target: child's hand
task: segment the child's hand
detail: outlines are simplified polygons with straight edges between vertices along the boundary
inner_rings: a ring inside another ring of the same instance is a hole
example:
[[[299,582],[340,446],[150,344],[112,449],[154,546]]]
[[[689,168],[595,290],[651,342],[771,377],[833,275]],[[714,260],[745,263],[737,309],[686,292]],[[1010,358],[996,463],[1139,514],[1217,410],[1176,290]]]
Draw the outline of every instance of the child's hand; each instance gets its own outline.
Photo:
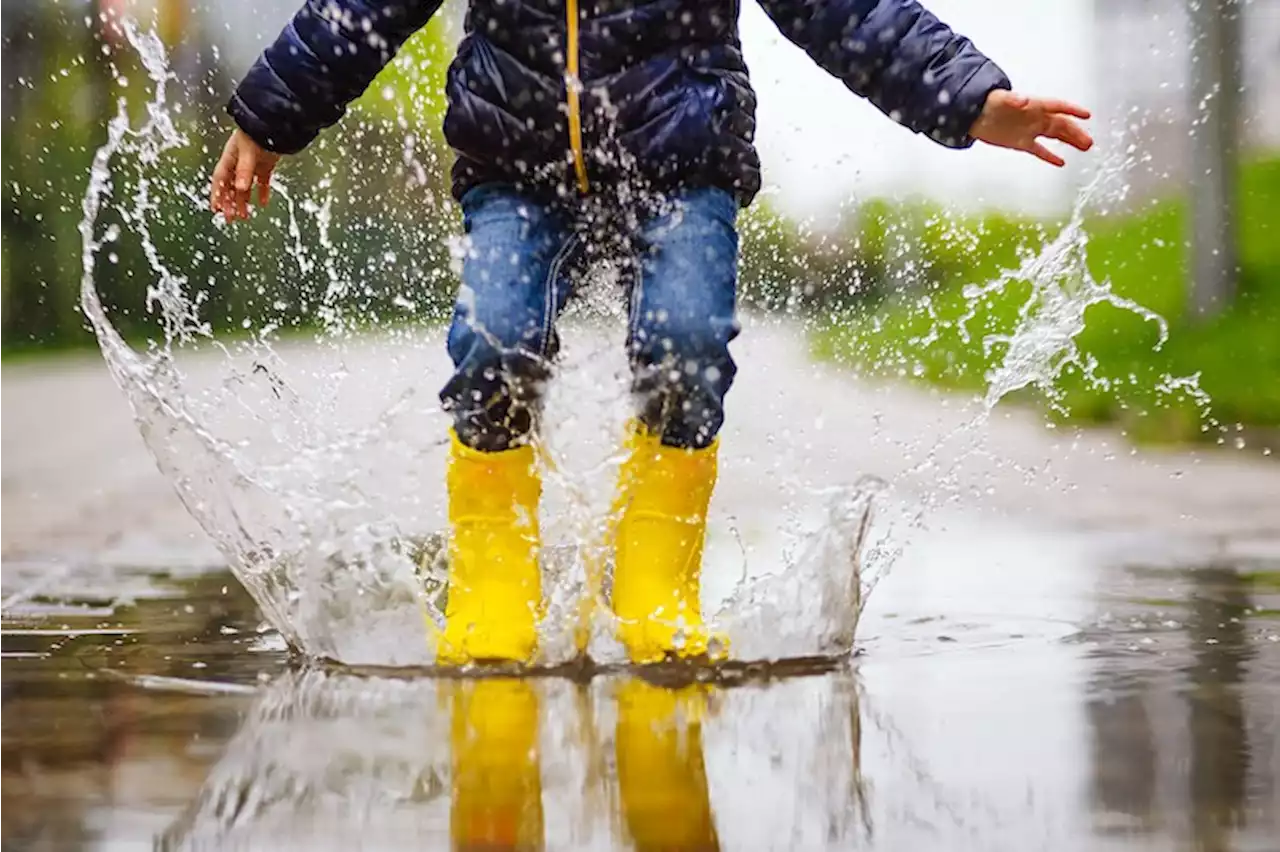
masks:
[[[248,218],[251,192],[256,179],[258,190],[257,205],[263,207],[268,203],[270,195],[270,176],[280,159],[280,155],[266,150],[238,128],[233,133],[226,144],[212,176],[210,205],[213,212],[222,214],[228,222]]]
[[[1034,98],[997,88],[989,94],[982,111],[970,131],[971,137],[995,146],[1025,151],[1055,166],[1062,167],[1065,161],[1038,141],[1041,136],[1064,142],[1081,151],[1088,151],[1093,145],[1093,137],[1073,118],[1090,119],[1090,111],[1065,101]]]

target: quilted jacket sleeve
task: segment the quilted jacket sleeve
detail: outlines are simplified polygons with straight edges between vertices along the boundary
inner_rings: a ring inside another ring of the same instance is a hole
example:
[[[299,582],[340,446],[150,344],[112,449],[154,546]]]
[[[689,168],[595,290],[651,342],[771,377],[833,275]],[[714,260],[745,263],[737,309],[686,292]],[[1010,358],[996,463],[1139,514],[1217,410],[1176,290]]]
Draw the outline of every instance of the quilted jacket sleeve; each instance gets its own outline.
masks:
[[[360,96],[401,45],[437,11],[443,0],[307,0],[287,26],[251,67],[228,104],[228,112],[242,129],[265,149],[288,155],[302,150],[324,129],[342,118],[349,103]]]
[[[963,148],[974,144],[968,132],[981,111],[990,90],[1011,88],[1006,74],[964,37],[957,34],[914,0],[759,0],[766,11],[786,37],[804,50],[824,69],[901,124],[948,147]]]

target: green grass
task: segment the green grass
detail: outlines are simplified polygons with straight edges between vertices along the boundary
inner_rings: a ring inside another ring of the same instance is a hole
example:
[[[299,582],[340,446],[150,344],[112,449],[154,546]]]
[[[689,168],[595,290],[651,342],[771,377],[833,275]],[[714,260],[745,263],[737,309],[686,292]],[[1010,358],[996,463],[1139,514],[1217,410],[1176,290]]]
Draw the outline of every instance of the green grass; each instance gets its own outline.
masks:
[[[6,344],[0,348],[0,363],[7,367],[18,366],[28,363],[46,363],[61,358],[74,358],[90,356],[98,350],[88,344],[93,340],[90,336],[87,343],[71,342],[73,343],[14,345]],[[138,341],[130,341],[136,345]]]
[[[1053,418],[1080,423],[1118,423],[1140,440],[1164,442],[1233,436],[1237,425],[1268,428],[1280,425],[1280,214],[1280,158],[1247,164],[1242,173],[1240,203],[1241,280],[1238,295],[1228,308],[1210,320],[1197,321],[1187,315],[1186,205],[1179,199],[1162,200],[1139,213],[1088,220],[1087,266],[1095,279],[1109,281],[1114,292],[1162,315],[1169,324],[1169,340],[1158,349],[1158,327],[1136,314],[1103,304],[1090,308],[1077,341],[1082,354],[1096,360],[1095,374],[1107,383],[1101,388],[1070,366],[1056,382]],[[965,285],[994,281],[1003,270],[1018,268],[1020,251],[1038,251],[1061,227],[999,217],[973,218],[941,226],[937,215],[928,220],[907,212],[897,227],[910,232],[926,272],[914,293],[892,297],[845,312],[816,331],[814,346],[819,355],[846,363],[871,376],[912,379],[958,389],[984,389],[988,371],[1003,358],[1003,345],[984,353],[983,336],[1011,331],[1031,290],[1027,282],[1014,282],[976,306],[963,337],[960,320],[972,307],[961,292]],[[1199,385],[1212,399],[1208,418],[1187,394],[1158,392],[1161,379],[1199,374]]]
[[[1242,578],[1258,593],[1273,593],[1280,594],[1280,570],[1255,570],[1241,572]]]

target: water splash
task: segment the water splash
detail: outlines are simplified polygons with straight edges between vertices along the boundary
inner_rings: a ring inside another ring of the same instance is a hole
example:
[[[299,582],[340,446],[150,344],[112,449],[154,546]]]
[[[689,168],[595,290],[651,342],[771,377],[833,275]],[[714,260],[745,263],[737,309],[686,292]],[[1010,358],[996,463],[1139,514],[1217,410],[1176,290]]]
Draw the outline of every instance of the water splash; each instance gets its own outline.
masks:
[[[83,204],[81,300],[112,376],[128,397],[143,438],[189,511],[214,539],[270,621],[296,649],[323,656],[362,656],[331,629],[343,601],[378,600],[358,610],[410,610],[421,629],[410,556],[387,544],[394,541],[364,509],[355,471],[345,469],[329,494],[319,494],[310,475],[321,466],[341,470],[342,457],[357,454],[373,437],[355,430],[318,435],[312,409],[286,377],[284,360],[261,338],[231,348],[215,340],[198,315],[202,297],[189,292],[186,279],[172,271],[158,252],[149,227],[157,211],[150,199],[152,170],[162,163],[164,155],[189,143],[171,120],[166,89],[172,79],[161,40],[126,20],[122,27],[148,72],[155,93],[146,106],[147,121],[133,129],[124,100],[108,127],[107,140],[95,156]],[[118,189],[112,163],[132,159],[141,166],[126,221],[138,239],[157,282],[148,291],[148,306],[160,310],[165,340],[141,355],[126,343],[109,320],[94,285],[94,271],[100,251],[123,237],[119,226],[98,227],[99,217]],[[208,352],[194,351],[191,369],[179,369],[181,346],[203,339],[224,361],[211,386],[201,393],[191,370],[208,370]],[[382,648],[402,647],[405,637],[378,635],[386,621],[378,618],[363,635]],[[325,596],[307,593],[312,587],[332,589]],[[393,405],[383,417],[399,414]],[[404,661],[422,661],[419,653]]]
[[[887,483],[867,475],[852,486],[816,496],[826,510],[811,524],[795,524],[789,532],[800,551],[780,570],[752,577],[739,584],[722,608],[719,617],[729,634],[738,640],[733,651],[746,659],[797,658],[811,655],[837,658],[853,650],[858,618],[863,606],[864,559],[878,502]]]
[[[312,342],[279,344],[270,321],[245,340],[218,340],[200,314],[205,299],[152,238],[166,225],[154,197],[169,155],[190,144],[172,120],[168,90],[173,81],[160,40],[126,21],[123,30],[146,67],[154,91],[143,124],[133,127],[123,101],[93,164],[84,201],[82,302],[112,375],[127,395],[146,443],[190,512],[215,541],[269,620],[298,652],[354,664],[419,665],[431,663],[444,574],[444,456],[447,419],[436,400],[427,358],[442,359],[441,334],[386,328],[360,334],[342,305],[354,287],[341,262],[343,247],[331,231],[332,198],[323,184],[318,202],[276,186],[284,204],[285,275],[314,276],[324,288],[314,307],[320,328]],[[537,449],[546,463],[544,557],[549,614],[542,627],[545,663],[560,664],[579,652],[573,638],[593,542],[599,540],[618,464],[623,421],[629,413],[624,348],[614,332],[597,329],[601,320],[616,329],[621,302],[606,269],[578,298],[563,324],[581,329],[565,343],[567,368],[547,399],[547,428]],[[808,501],[808,512],[828,515],[825,535],[806,548],[769,558],[775,577],[753,581],[735,598],[729,588],[707,594],[706,606],[730,624],[734,646],[757,656],[848,654],[859,610],[856,555],[846,546],[870,510],[870,493],[856,489],[828,495],[829,508]],[[94,270],[104,246],[127,238],[139,240],[153,280],[147,304],[161,317],[164,339],[140,353],[118,334],[95,289]],[[733,603],[767,588],[770,614],[784,618],[792,637],[774,649],[745,635],[778,636],[778,629],[765,630],[757,610],[735,611]],[[589,653],[600,662],[622,659],[607,610],[599,608]],[[739,547],[708,558],[732,579],[744,576]],[[803,579],[824,582],[819,614],[801,594],[783,595]],[[199,184],[178,182],[192,207],[203,207]],[[114,204],[128,227],[100,223]],[[710,551],[731,521],[719,516]]]
[[[444,358],[441,331],[368,326],[344,307],[362,290],[344,260],[342,238],[333,229],[334,188],[323,180],[312,197],[278,184],[284,214],[282,275],[319,280],[321,291],[310,304],[320,327],[312,340],[281,343],[270,319],[241,340],[217,339],[201,316],[206,297],[157,246],[152,232],[166,225],[156,200],[161,186],[172,186],[194,209],[203,209],[203,179],[157,181],[174,153],[190,144],[173,120],[166,89],[173,81],[160,40],[126,22],[125,33],[143,61],[153,88],[144,123],[134,128],[123,101],[95,158],[84,200],[82,302],[113,377],[124,391],[155,461],[269,619],[296,651],[355,664],[422,666],[433,659],[432,626],[442,623],[445,435],[448,421],[435,396],[431,368]],[[1063,370],[1073,365],[1089,374],[1091,361],[1075,346],[1088,307],[1104,303],[1136,312],[1164,329],[1162,320],[1088,275],[1083,211],[1107,190],[1102,174],[1082,194],[1066,227],[1018,269],[965,292],[972,309],[1017,280],[1033,285],[1013,332],[982,341],[1005,350],[977,414],[889,484],[850,471],[819,488],[795,475],[773,476],[782,462],[755,463],[744,450],[731,467],[755,479],[718,488],[707,549],[704,606],[729,634],[735,658],[847,657],[865,599],[930,511],[960,493],[959,466],[980,449],[980,428],[1001,398],[1031,384],[1051,393]],[[587,286],[566,316],[565,365],[547,400],[546,428],[537,448],[545,463],[544,572],[549,614],[542,627],[545,663],[561,664],[579,652],[573,634],[620,458],[619,440],[629,409],[626,359],[618,332],[621,303],[607,269]],[[152,280],[147,305],[160,316],[164,337],[143,353],[133,350],[115,329],[95,289],[94,272],[102,249],[128,237],[140,241]],[[905,501],[905,518],[871,523],[907,476],[931,475],[934,487]],[[598,661],[622,659],[606,609],[597,607],[589,653]],[[762,481],[776,486],[750,502],[758,512],[750,519],[735,495],[758,493]],[[759,452],[786,458],[797,449],[776,445],[770,433]],[[100,223],[107,209],[116,209],[127,228]],[[1170,379],[1170,388],[1187,393],[1194,379]],[[131,191],[120,164],[136,165]]]
[[[890,481],[889,488],[901,488],[922,477],[931,477],[933,484],[882,527],[863,559],[864,598],[888,575],[914,531],[925,530],[930,515],[949,502],[983,494],[962,485],[962,467],[986,453],[984,429],[996,407],[1011,394],[1034,387],[1053,410],[1066,415],[1065,393],[1059,381],[1074,369],[1088,386],[1110,392],[1115,382],[1099,374],[1097,360],[1079,345],[1079,336],[1086,328],[1086,312],[1100,304],[1132,313],[1157,328],[1156,351],[1168,341],[1168,324],[1160,314],[1114,292],[1110,281],[1096,278],[1089,267],[1086,215],[1121,202],[1129,189],[1123,178],[1134,164],[1134,149],[1114,147],[1078,193],[1066,223],[1034,252],[1025,252],[1020,264],[981,284],[968,284],[961,290],[967,306],[955,324],[963,343],[976,345],[971,327],[983,309],[1012,288],[1029,286],[1010,332],[984,334],[979,341],[987,358],[1000,352],[998,360],[985,374],[986,387],[969,417],[926,449],[919,461]],[[1209,395],[1199,386],[1199,376],[1163,376],[1154,387],[1160,396],[1189,398],[1199,407],[1202,422],[1212,423]],[[926,337],[908,342],[922,348],[935,342],[943,324],[929,299],[919,306],[932,320]]]
[[[1096,305],[1106,304],[1133,313],[1159,327],[1158,350],[1168,339],[1168,327],[1164,318],[1141,305],[1113,292],[1109,282],[1096,280],[1088,268],[1088,235],[1084,226],[1085,214],[1110,190],[1123,165],[1119,160],[1104,164],[1079,193],[1067,223],[1038,253],[984,285],[967,285],[962,292],[969,306],[959,322],[960,335],[966,343],[971,341],[970,324],[982,306],[1016,282],[1030,282],[1033,289],[1018,311],[1017,324],[1011,333],[985,335],[981,343],[987,356],[998,347],[1004,348],[1000,363],[987,373],[983,409],[987,414],[1007,395],[1033,385],[1056,407],[1061,409],[1061,393],[1056,382],[1070,366],[1079,369],[1090,382],[1097,383],[1096,364],[1081,352],[1075,339],[1085,328],[1085,313]]]

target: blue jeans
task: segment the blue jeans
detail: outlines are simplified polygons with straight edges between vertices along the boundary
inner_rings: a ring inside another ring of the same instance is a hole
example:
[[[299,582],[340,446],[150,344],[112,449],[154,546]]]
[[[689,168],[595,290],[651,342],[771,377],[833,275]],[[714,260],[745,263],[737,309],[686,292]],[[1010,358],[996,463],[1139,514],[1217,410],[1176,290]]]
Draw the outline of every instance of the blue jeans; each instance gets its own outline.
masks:
[[[468,246],[462,266],[462,284],[448,337],[448,350],[456,369],[440,397],[453,416],[460,440],[478,450],[497,451],[524,443],[537,425],[541,396],[558,348],[555,321],[571,296],[576,273],[583,265],[606,257],[621,266],[629,304],[628,351],[639,420],[668,446],[703,449],[714,440],[724,421],[723,401],[737,370],[727,347],[740,331],[735,316],[738,246],[735,199],[716,188],[686,188],[624,212],[592,198],[576,206],[541,203],[507,185],[489,184],[472,189],[462,200]]]

